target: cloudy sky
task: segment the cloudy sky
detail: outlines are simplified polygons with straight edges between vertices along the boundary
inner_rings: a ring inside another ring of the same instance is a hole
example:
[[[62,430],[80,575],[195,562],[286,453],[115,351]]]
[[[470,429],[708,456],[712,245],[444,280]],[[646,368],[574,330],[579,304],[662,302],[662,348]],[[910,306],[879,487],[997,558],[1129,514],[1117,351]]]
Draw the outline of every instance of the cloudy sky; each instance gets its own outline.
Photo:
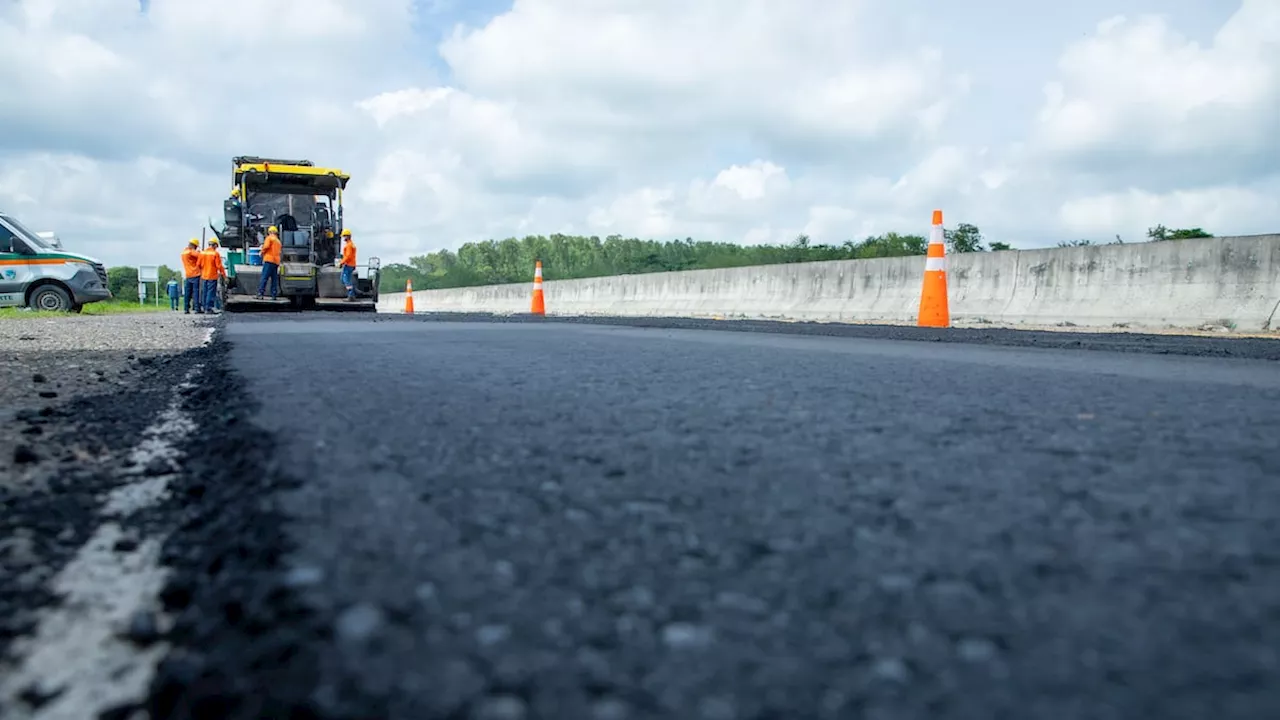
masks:
[[[788,240],[800,232],[833,244],[885,231],[926,232],[932,208],[944,209],[948,223],[973,222],[992,238],[1026,249],[1077,238],[1140,240],[1149,225],[1201,226],[1220,235],[1280,231],[1280,0],[975,0],[287,0],[0,0],[0,208],[112,264],[166,262],[222,208],[234,154],[303,157],[352,172],[347,214],[363,252],[388,262],[477,239],[555,232],[756,242]]]

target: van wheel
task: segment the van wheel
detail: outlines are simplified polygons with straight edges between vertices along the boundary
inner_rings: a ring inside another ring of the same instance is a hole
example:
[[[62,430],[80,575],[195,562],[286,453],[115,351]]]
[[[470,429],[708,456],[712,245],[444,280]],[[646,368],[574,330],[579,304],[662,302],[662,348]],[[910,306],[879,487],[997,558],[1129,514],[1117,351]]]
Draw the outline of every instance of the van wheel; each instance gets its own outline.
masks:
[[[54,285],[45,285],[36,289],[30,296],[29,305],[32,309],[43,311],[68,312],[72,310],[72,300],[66,291]]]

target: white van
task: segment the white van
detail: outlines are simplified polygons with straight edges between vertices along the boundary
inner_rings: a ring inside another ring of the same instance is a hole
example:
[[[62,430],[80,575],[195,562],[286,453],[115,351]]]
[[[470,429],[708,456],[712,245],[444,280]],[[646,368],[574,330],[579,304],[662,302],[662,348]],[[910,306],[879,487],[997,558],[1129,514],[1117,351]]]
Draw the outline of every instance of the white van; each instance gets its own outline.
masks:
[[[60,241],[44,239],[24,226],[11,216],[0,211],[0,306],[24,306],[39,310],[71,312],[79,312],[85,304],[109,299],[113,296],[109,290],[106,267],[96,259],[62,250]]]

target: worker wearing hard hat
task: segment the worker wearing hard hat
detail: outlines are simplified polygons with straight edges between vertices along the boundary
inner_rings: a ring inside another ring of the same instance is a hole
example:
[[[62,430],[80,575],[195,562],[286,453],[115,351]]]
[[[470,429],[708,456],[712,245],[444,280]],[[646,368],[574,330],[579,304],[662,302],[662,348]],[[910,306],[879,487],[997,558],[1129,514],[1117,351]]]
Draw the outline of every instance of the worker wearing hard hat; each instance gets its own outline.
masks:
[[[341,235],[344,241],[339,262],[341,269],[341,280],[347,291],[347,300],[352,301],[356,299],[355,284],[355,274],[357,258],[357,249],[352,238],[352,233],[350,229],[343,229]]]
[[[181,254],[182,265],[184,273],[184,313],[190,314],[193,306],[197,313],[201,313],[201,271],[199,243],[198,239],[192,238]]]
[[[225,269],[219,250],[219,243],[215,240],[211,240],[208,247],[200,254],[200,263],[202,286],[202,309],[196,312],[213,312],[216,304],[219,280],[226,277]]]
[[[279,268],[282,258],[282,246],[278,234],[278,227],[270,226],[261,248],[261,253],[263,268],[256,298],[262,300],[270,278],[271,284],[271,299],[276,300],[279,294]]]

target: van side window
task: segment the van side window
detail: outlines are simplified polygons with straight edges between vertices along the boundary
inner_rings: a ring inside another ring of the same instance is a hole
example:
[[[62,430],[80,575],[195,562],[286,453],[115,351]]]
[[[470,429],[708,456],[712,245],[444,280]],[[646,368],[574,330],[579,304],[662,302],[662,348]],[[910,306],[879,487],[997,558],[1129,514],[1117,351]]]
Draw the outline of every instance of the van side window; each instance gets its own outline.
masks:
[[[13,233],[5,225],[0,225],[0,252],[15,253],[23,252],[24,246],[18,241]]]

